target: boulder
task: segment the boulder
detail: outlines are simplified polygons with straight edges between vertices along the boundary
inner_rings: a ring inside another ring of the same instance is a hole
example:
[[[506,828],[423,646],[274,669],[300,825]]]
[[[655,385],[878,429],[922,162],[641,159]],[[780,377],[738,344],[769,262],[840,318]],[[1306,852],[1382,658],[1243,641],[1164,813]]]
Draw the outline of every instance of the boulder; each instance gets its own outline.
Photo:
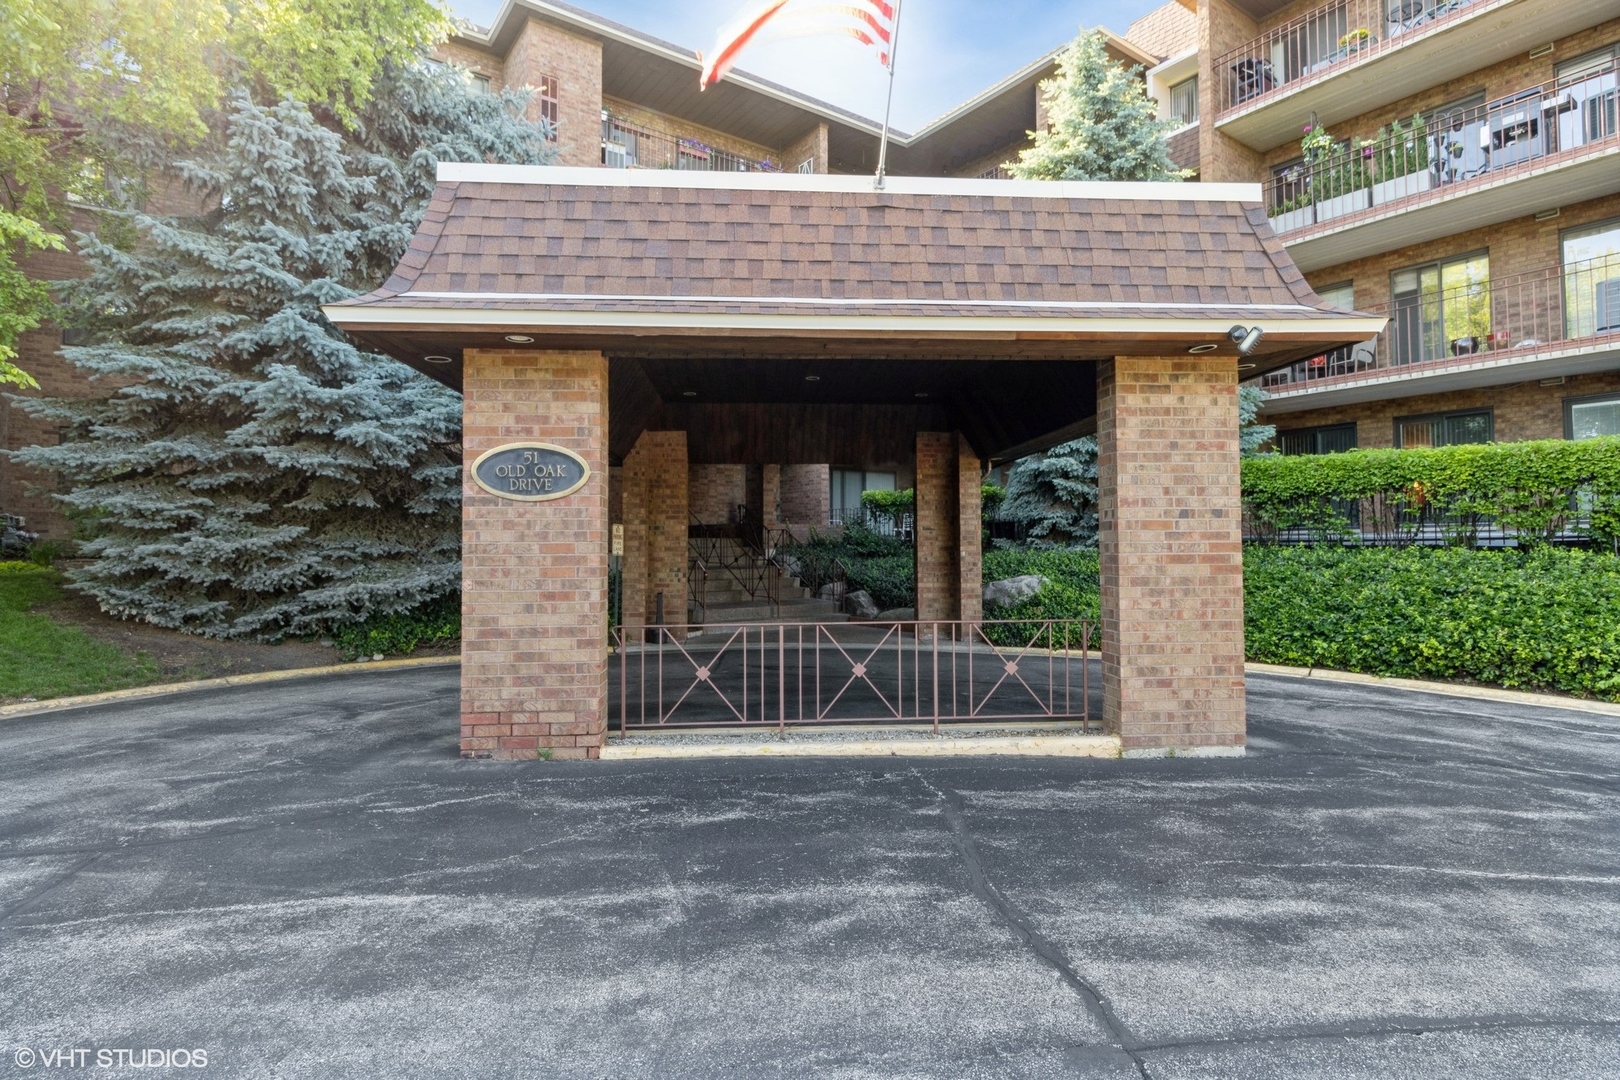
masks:
[[[884,610],[877,615],[877,620],[884,622],[916,622],[916,609],[911,607]]]
[[[1035,596],[1048,581],[1045,577],[1037,575],[1025,575],[989,583],[983,589],[983,605],[986,610],[1014,605]]]
[[[841,601],[845,593],[845,583],[840,581],[826,583],[817,591],[817,598],[824,600]]]
[[[879,616],[880,612],[875,602],[868,592],[864,590],[857,590],[848,594],[846,598],[846,610],[852,617],[862,619],[874,619]]]

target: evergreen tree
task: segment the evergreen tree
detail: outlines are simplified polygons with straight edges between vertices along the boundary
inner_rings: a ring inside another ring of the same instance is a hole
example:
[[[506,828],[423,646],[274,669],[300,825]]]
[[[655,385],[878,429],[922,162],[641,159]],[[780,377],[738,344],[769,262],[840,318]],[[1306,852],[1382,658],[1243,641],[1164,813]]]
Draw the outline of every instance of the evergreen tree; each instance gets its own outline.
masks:
[[[1107,57],[1105,37],[1099,31],[1082,32],[1059,58],[1057,77],[1043,81],[1040,87],[1049,129],[1030,133],[1035,144],[1007,166],[1018,179],[1109,181],[1175,181],[1188,175],[1171,162],[1164,136],[1179,125],[1155,118],[1155,102],[1147,95],[1139,66],[1128,69]]]
[[[1002,508],[1003,516],[1025,523],[1027,536],[1033,546],[1096,546],[1098,531],[1097,498],[1097,465],[1098,445],[1095,437],[1082,437],[1020,460],[1011,471]],[[1263,389],[1253,386],[1239,386],[1239,442],[1241,458],[1258,455],[1260,447],[1275,437],[1275,426],[1255,424],[1256,417],[1267,396]]]
[[[302,103],[263,106],[240,94],[215,118],[197,155],[171,169],[207,211],[188,218],[133,217],[132,242],[79,234],[90,274],[69,288],[69,303],[93,343],[64,350],[67,361],[117,389],[101,400],[32,400],[21,404],[63,432],[61,445],[21,450],[17,460],[60,476],[69,487],[61,501],[96,521],[98,534],[83,546],[96,561],[71,576],[109,612],[213,636],[277,639],[415,607],[459,587],[460,397],[387,357],[361,352],[321,316],[319,306],[371,289],[392,271],[432,191],[436,160],[544,163],[554,156],[545,128],[522,119],[522,98],[477,94],[454,69],[417,64],[386,69],[348,127],[322,125]]]

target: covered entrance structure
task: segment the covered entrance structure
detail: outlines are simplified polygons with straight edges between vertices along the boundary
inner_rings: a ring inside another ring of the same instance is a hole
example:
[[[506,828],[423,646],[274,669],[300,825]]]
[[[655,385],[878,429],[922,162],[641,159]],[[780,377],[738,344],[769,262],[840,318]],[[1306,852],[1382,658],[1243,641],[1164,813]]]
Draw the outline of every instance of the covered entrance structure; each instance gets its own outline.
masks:
[[[1244,740],[1242,565],[1237,439],[1237,381],[1379,333],[1384,320],[1330,309],[1311,291],[1267,226],[1258,185],[1095,184],[890,178],[882,191],[868,177],[693,173],[445,164],[424,221],[395,273],[379,291],[325,309],[349,333],[464,393],[462,752],[477,757],[596,756],[609,724],[609,553],[614,524],[623,525],[624,623],[656,622],[659,602],[686,610],[691,469],[708,464],[771,468],[780,485],[793,469],[905,460],[915,469],[917,620],[971,625],[981,618],[979,485],[984,468],[1090,432],[1100,440],[1102,718],[1127,749],[1240,747]],[[557,490],[519,499],[475,477],[474,463],[524,448],[557,456]],[[1263,329],[1259,346],[1240,356],[1232,327]]]

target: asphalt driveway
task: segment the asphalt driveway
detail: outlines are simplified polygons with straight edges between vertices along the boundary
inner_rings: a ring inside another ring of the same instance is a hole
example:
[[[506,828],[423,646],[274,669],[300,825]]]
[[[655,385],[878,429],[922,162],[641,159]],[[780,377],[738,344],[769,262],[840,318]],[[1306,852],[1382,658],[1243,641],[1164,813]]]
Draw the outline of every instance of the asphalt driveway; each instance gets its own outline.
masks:
[[[781,760],[501,764],[457,760],[455,669],[417,669],[232,690],[0,722],[0,1076],[48,1074],[62,1063],[122,1050],[173,1066],[179,1050],[205,1050],[207,1064],[140,1074],[264,1077],[932,1076],[945,1077],[1599,1077],[1620,1075],[1620,718],[1264,677],[1251,678],[1251,752],[1245,760]]]

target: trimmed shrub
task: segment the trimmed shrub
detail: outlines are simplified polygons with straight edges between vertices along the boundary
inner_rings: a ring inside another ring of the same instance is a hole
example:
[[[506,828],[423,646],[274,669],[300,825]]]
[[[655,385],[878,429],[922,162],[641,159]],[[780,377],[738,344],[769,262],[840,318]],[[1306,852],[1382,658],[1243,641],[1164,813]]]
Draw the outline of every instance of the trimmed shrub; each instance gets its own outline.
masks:
[[[1538,543],[1569,535],[1609,545],[1620,538],[1620,436],[1577,441],[1551,440],[1399,450],[1364,450],[1325,455],[1265,456],[1242,462],[1242,485],[1248,528],[1257,539],[1273,540],[1289,530],[1307,530],[1319,539],[1354,539],[1365,533],[1383,540],[1417,540],[1419,526],[1437,527],[1441,539],[1471,545],[1483,526],[1494,524],[1517,534],[1520,543]]]
[[[1620,700],[1620,556],[1566,549],[1506,550],[1266,547],[1249,546],[1245,552],[1246,631],[1249,659],[1296,666],[1316,666],[1388,676],[1474,680],[1508,687],[1553,690]]]
[[[990,609],[983,613],[988,620],[1032,620],[1028,623],[986,625],[986,636],[998,646],[1025,646],[1038,637],[1039,620],[1100,618],[1099,557],[1095,549],[1002,549],[984,552],[983,579],[986,583],[1026,575],[1039,575],[1049,579],[1038,594],[1014,605]],[[1034,642],[1038,647],[1079,648],[1084,644],[1071,627],[1067,641],[1060,630],[1054,638],[1040,637]],[[1094,627],[1090,648],[1100,647],[1100,640]]]
[[[374,616],[361,623],[340,627],[332,635],[334,643],[348,659],[379,654],[400,655],[411,653],[419,647],[448,644],[459,640],[461,629],[460,593],[458,592],[405,612]]]

